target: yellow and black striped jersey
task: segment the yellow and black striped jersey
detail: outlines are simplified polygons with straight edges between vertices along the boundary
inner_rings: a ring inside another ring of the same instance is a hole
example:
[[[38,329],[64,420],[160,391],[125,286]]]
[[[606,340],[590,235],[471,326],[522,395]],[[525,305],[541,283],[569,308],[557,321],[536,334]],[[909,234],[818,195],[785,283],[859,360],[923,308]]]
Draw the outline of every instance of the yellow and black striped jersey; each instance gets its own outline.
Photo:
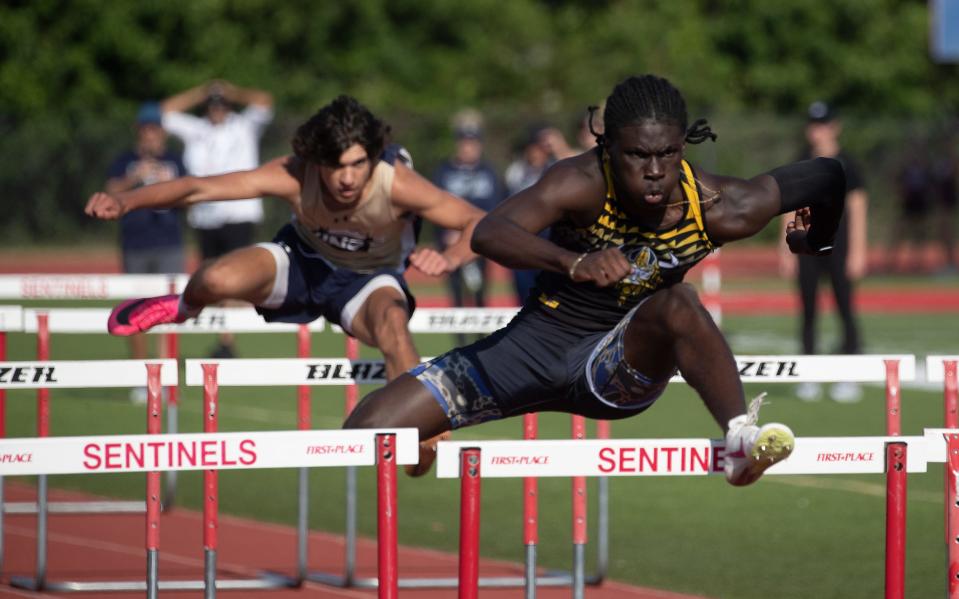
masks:
[[[593,223],[584,227],[577,226],[568,219],[557,222],[550,231],[550,240],[562,247],[577,253],[596,251],[613,247],[619,248],[632,264],[632,274],[613,287],[601,288],[591,283],[574,283],[565,274],[544,271],[539,275],[534,296],[541,309],[572,325],[589,330],[604,330],[612,327],[640,300],[658,290],[682,281],[687,271],[711,252],[715,248],[706,233],[701,202],[701,191],[690,164],[683,159],[680,182],[685,208],[683,216],[675,225],[665,229],[656,230],[632,221],[621,208],[613,185],[608,158],[603,154],[601,164],[606,180],[606,195],[603,209]]]

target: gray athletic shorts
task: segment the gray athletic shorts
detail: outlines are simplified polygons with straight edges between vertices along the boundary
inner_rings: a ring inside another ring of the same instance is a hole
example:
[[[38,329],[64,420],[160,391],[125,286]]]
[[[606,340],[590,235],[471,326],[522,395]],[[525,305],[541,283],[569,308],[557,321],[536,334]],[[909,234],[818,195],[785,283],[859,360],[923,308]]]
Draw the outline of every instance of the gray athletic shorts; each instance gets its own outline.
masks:
[[[122,264],[123,272],[129,274],[176,274],[185,272],[185,254],[182,247],[161,248],[127,251],[122,253]]]

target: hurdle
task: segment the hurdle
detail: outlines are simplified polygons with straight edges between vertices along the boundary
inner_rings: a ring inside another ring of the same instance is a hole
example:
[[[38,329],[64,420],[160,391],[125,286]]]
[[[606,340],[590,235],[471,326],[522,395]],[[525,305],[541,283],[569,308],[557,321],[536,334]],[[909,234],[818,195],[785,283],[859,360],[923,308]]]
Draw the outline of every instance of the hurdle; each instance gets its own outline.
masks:
[[[22,308],[18,306],[10,306],[0,305],[0,363],[5,362],[7,358],[6,349],[6,336],[8,332],[20,332],[22,328]],[[3,477],[0,475],[0,572],[4,562],[3,526],[4,484]],[[0,439],[6,437],[6,391],[5,387],[0,387]]]
[[[55,474],[141,472],[157,476],[159,472],[173,470],[205,470],[308,467],[377,466],[378,507],[382,510],[378,521],[380,598],[397,598],[396,466],[418,462],[418,437],[415,429],[359,430],[242,432],[163,435],[156,434],[14,439],[0,440],[0,454],[15,454],[29,457],[21,461],[0,463],[0,475],[31,475],[46,476]],[[145,591],[151,599],[161,590],[190,590],[203,589],[207,598],[215,597],[216,589],[261,588],[244,581],[218,580],[206,571],[203,581],[160,580],[157,567],[159,546],[159,518],[148,515],[146,522],[147,573],[145,581],[117,581],[104,588],[104,583],[74,583],[71,588],[55,588],[59,590]],[[205,568],[215,561],[215,519],[204,516],[205,543],[212,541],[214,557],[205,559]],[[159,384],[153,384],[152,407],[160,409]],[[159,487],[148,482],[147,490],[156,506]],[[348,445],[350,452],[331,451]],[[55,590],[49,583],[39,588]]]
[[[684,475],[722,473],[723,440],[580,440],[535,441],[442,442],[437,457],[437,477],[461,477],[462,492],[477,508],[462,506],[462,512],[477,513],[469,521],[477,530],[461,530],[461,535],[478,539],[478,485],[469,473],[475,471],[489,477],[521,477],[525,479],[539,476],[600,477],[665,474]],[[872,456],[867,462],[829,464],[830,472],[887,472],[886,463],[891,463],[887,476],[887,513],[890,519],[887,537],[887,588],[901,588],[904,582],[906,463],[910,459],[908,471],[925,471],[924,453],[906,455],[907,442],[927,444],[925,437],[907,439],[900,436],[900,382],[915,380],[915,355],[854,355],[850,356],[758,355],[735,357],[743,382],[793,383],[806,381],[827,382],[884,382],[886,391],[886,437],[869,437],[851,444],[847,438],[823,438],[814,440],[820,454],[836,453]],[[815,458],[805,457],[798,440],[796,454],[768,471],[780,473],[818,473]],[[586,542],[574,529],[572,596],[582,598],[584,593],[583,558],[578,541]],[[461,564],[460,597],[475,597],[472,587],[482,585],[475,567]],[[649,456],[661,454],[664,462],[678,455],[676,469],[642,468]],[[538,580],[527,566],[526,597],[534,598]],[[616,466],[622,458],[635,465],[633,471]],[[574,495],[574,524],[578,522],[575,500]],[[465,450],[481,449],[479,454]],[[673,381],[683,382],[678,374]],[[595,453],[604,448],[605,454]]]
[[[722,474],[725,443],[718,439],[616,439],[612,440],[593,440],[442,442],[438,445],[437,476],[443,478],[461,478],[461,493],[466,503],[462,506],[463,522],[461,542],[470,545],[472,549],[460,551],[464,561],[473,560],[471,564],[461,564],[460,598],[477,597],[480,476],[506,478],[534,476],[553,477],[701,476]],[[926,437],[885,436],[881,437],[829,437],[797,439],[794,454],[787,460],[770,468],[766,475],[880,473],[901,468],[895,472],[926,472]],[[911,449],[907,460],[898,460],[887,467],[887,447],[907,442]],[[823,459],[838,452],[853,454],[862,458],[854,461]],[[574,597],[583,597],[582,586],[574,589]],[[888,593],[887,597],[902,596]]]
[[[215,406],[218,402],[218,392],[220,386],[297,386],[300,391],[298,395],[298,430],[309,431],[310,397],[302,390],[315,386],[341,386],[353,382],[380,383],[385,381],[383,360],[316,359],[304,358],[263,358],[259,359],[233,359],[218,361],[203,359],[190,359],[185,362],[185,385],[190,386],[204,385],[204,405]],[[299,584],[304,580],[313,579],[307,567],[308,511],[309,502],[308,481],[305,470],[301,470],[298,480],[298,512],[296,534],[297,562],[295,566],[296,574],[291,584]],[[356,534],[355,485],[347,503],[349,524],[351,522],[352,540],[348,536],[347,541],[355,547]],[[347,474],[352,472],[355,482],[355,469],[347,464]],[[378,579],[373,579],[373,586],[378,585]],[[352,513],[348,512],[352,502]]]
[[[252,307],[207,307],[197,316],[179,324],[161,325],[150,330],[147,334],[163,335],[166,341],[165,358],[179,360],[178,334],[220,333],[224,332],[247,333],[297,333],[298,356],[307,357],[309,350],[309,333],[325,331],[325,321],[320,319],[308,324],[266,323]],[[34,309],[23,309],[23,332],[37,334],[38,346],[49,347],[51,334],[99,334],[105,332],[110,312],[110,308],[52,308]],[[105,277],[103,294],[111,296],[136,290],[145,291],[151,289],[155,291],[159,284],[177,285],[177,279],[158,276],[143,276],[145,283],[137,276],[131,281],[127,275]],[[178,387],[174,385],[166,388],[167,396],[167,433],[178,433],[179,405]],[[176,487],[176,470],[167,472],[163,503],[166,509],[172,508],[175,503]],[[146,287],[147,282],[154,287]]]
[[[945,475],[944,480],[945,534],[947,583],[947,598],[952,599],[959,599],[959,384],[957,384],[957,366],[959,355],[931,355],[926,357],[925,364],[926,380],[930,382],[943,382],[944,415],[943,422],[945,430],[939,432],[945,438],[947,446]]]
[[[3,362],[3,369],[6,376],[0,377],[0,387],[7,389],[37,389],[37,438],[50,438],[49,411],[49,388],[101,388],[141,386],[145,383],[158,394],[160,385],[176,384],[177,375],[176,363],[172,361],[111,360],[91,361],[46,361],[47,350],[41,346],[41,359],[33,362]],[[51,582],[46,579],[47,561],[48,513],[83,513],[98,514],[123,513],[143,513],[149,509],[148,503],[131,501],[110,501],[54,503],[48,502],[48,482],[45,474],[38,476],[37,502],[4,503],[0,515],[0,536],[3,533],[3,514],[37,514],[36,572],[33,578],[13,577],[11,585],[36,590],[40,589],[75,590],[71,581]],[[110,584],[105,582],[103,587],[95,590],[110,590]],[[22,443],[23,439],[10,439],[9,443]],[[21,451],[16,455],[26,455]]]
[[[518,308],[422,308],[416,310],[409,321],[409,328],[412,333],[454,333],[475,334],[490,333],[504,327],[519,312]],[[484,576],[480,582],[481,587],[500,588],[523,587],[527,576],[535,575],[536,566],[537,524],[537,481],[532,478],[523,481],[523,522],[526,574],[522,576]],[[312,572],[307,579],[332,586],[370,588],[375,586],[375,580],[355,578],[355,480],[347,469],[347,502],[344,567],[343,573]],[[609,496],[608,479],[599,479],[597,487],[597,519],[595,569],[591,574],[580,572],[588,585],[599,585],[605,579],[609,562]],[[573,481],[572,498],[575,514],[572,526],[575,538],[574,551],[585,551],[585,539],[587,504],[585,478]],[[400,588],[454,588],[458,584],[455,577],[400,578]],[[571,586],[575,573],[559,571],[547,571],[535,577],[540,586]],[[537,433],[537,414],[526,414],[523,419],[523,436],[527,439],[535,438]],[[585,439],[585,418],[571,416],[571,437]],[[357,399],[356,381],[346,383],[346,412],[348,416]],[[358,346],[354,338],[346,337],[345,357],[351,360],[358,360]],[[596,421],[596,434],[597,438],[609,438],[610,424],[606,421]],[[331,330],[342,332],[340,327],[332,325]],[[359,382],[383,382],[376,380],[363,380]],[[333,364],[325,368],[339,368]]]

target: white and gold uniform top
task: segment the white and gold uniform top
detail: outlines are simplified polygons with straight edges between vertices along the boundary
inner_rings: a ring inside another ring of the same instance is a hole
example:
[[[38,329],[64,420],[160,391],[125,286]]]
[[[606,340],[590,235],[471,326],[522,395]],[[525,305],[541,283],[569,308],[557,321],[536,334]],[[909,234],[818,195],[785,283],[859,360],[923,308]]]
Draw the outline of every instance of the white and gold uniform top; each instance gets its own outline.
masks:
[[[326,203],[323,198],[324,190],[318,165],[306,163],[300,201],[294,212],[292,223],[301,240],[321,258],[333,267],[363,273],[369,273],[385,269],[401,273],[406,267],[408,258],[416,243],[417,217],[411,213],[398,211],[391,200],[395,161],[399,159],[410,166],[409,154],[401,146],[392,145],[387,148],[372,171],[370,180],[357,204],[338,210],[333,201]]]

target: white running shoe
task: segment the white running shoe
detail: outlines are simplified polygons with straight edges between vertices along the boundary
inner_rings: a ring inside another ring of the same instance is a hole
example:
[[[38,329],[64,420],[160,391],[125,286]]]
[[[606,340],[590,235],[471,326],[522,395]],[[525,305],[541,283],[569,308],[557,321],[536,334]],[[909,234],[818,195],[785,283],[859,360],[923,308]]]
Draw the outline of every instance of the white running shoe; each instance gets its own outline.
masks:
[[[727,481],[734,486],[742,486],[751,484],[760,478],[766,469],[788,457],[794,449],[795,441],[793,433],[788,426],[778,423],[769,423],[761,427],[757,426],[758,413],[766,394],[762,393],[749,403],[748,413],[729,420],[729,426],[726,437],[725,472]]]

